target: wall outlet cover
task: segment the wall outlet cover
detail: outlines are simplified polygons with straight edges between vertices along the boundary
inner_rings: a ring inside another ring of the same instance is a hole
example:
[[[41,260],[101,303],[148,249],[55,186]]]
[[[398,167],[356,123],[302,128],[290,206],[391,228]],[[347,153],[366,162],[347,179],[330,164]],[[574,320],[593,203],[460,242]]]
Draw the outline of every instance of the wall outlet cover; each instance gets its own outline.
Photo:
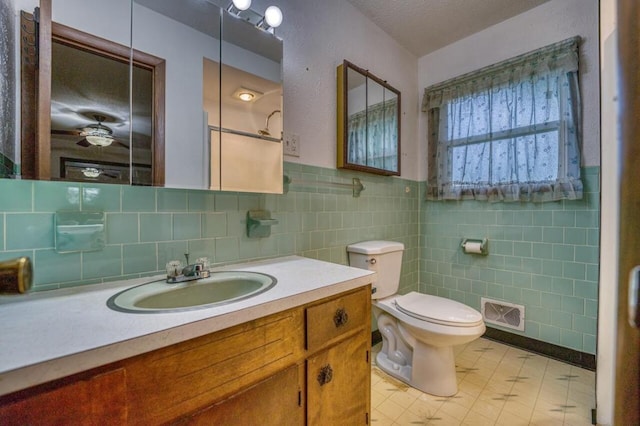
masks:
[[[283,150],[285,155],[293,156],[298,158],[300,155],[299,148],[300,150],[300,135],[293,133],[285,133],[283,141],[284,145]]]

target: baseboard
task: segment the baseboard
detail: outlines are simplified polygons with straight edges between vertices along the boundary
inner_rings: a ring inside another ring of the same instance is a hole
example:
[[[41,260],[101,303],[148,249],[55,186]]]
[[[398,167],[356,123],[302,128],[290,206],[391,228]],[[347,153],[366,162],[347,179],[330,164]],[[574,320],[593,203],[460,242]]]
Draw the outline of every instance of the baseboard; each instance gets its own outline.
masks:
[[[596,359],[595,355],[582,352],[523,336],[490,327],[487,327],[485,333],[482,337],[499,342],[558,360],[592,371],[596,371]]]
[[[568,363],[592,371],[596,371],[596,359],[595,355],[585,353],[538,340],[489,327],[488,326],[485,333],[482,337],[522,349]],[[382,341],[382,337],[379,330],[372,331],[372,347]]]

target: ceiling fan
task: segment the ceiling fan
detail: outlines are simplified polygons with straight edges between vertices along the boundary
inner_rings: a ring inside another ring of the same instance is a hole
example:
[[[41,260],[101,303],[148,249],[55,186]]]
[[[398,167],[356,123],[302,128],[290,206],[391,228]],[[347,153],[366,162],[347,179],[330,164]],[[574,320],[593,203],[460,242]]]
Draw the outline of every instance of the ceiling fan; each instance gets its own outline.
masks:
[[[104,115],[94,114],[93,116],[97,123],[93,124],[90,124],[76,130],[58,130],[52,129],[50,133],[60,135],[65,135],[82,136],[83,138],[76,144],[85,147],[95,146],[102,147],[106,147],[115,144],[119,145],[129,150],[129,146],[120,142],[113,137],[113,130],[109,127],[101,123],[107,119]]]

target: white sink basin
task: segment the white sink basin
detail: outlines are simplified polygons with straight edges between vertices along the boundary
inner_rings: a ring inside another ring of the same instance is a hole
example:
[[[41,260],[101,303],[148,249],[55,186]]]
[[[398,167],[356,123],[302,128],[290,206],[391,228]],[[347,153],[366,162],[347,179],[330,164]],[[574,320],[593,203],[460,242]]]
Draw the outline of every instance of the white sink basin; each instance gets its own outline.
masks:
[[[252,297],[267,291],[275,285],[277,281],[274,277],[262,273],[238,271],[211,272],[211,277],[172,285],[163,280],[145,284],[130,288],[114,295],[107,302],[108,307],[117,311],[135,313],[164,313],[207,308],[232,303]]]

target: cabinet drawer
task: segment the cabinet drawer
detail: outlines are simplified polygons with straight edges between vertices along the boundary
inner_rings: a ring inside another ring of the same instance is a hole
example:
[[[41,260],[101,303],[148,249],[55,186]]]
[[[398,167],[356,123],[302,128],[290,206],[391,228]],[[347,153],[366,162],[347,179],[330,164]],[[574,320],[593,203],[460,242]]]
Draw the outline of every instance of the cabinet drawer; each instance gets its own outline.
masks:
[[[307,350],[313,351],[338,340],[343,335],[353,330],[364,327],[370,322],[369,316],[370,308],[370,294],[369,285],[355,292],[343,295],[310,307],[306,311],[306,326]]]

